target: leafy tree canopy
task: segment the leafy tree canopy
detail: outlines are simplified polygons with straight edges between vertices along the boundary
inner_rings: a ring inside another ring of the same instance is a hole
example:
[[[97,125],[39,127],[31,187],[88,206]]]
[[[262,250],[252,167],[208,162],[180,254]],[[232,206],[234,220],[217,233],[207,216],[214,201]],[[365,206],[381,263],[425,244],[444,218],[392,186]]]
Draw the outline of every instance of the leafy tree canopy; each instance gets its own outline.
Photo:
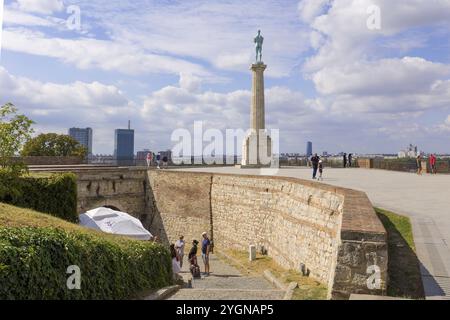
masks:
[[[9,174],[19,175],[27,168],[24,164],[13,158],[19,155],[24,145],[30,138],[33,131],[31,127],[34,122],[24,115],[19,114],[17,109],[12,103],[8,103],[0,107],[0,171]]]
[[[22,152],[22,156],[64,156],[62,157],[71,156],[77,156],[84,157],[87,155],[87,151],[85,147],[81,145],[78,141],[67,135],[61,135],[53,133],[46,134],[42,134],[34,138],[29,140],[25,145]]]

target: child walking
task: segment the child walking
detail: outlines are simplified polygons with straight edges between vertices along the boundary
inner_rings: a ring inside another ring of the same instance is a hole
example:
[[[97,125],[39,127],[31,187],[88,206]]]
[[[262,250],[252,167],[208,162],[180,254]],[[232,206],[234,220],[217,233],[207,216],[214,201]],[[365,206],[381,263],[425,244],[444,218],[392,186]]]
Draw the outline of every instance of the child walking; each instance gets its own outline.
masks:
[[[319,176],[318,180],[321,181],[323,181],[323,161],[321,160],[320,159],[318,168],[319,170]]]

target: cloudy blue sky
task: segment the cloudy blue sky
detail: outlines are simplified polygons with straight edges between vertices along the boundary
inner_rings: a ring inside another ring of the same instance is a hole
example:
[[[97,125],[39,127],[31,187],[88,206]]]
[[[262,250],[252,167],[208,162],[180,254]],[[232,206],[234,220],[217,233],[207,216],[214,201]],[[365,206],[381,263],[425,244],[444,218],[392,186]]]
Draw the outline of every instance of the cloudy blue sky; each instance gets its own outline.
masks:
[[[135,0],[131,1],[97,0],[5,0],[0,75],[0,103],[12,102],[35,121],[37,132],[65,132],[73,126],[94,128],[94,153],[113,153],[113,129],[126,127],[128,118],[136,130],[136,151],[145,148],[159,150],[171,147],[170,137],[173,130],[179,128],[192,129],[194,121],[204,121],[206,128],[248,128],[250,103],[250,65],[254,57],[253,37],[260,28],[265,38],[264,61],[268,66],[266,73],[266,114],[269,128],[280,128],[281,152],[304,152],[307,139],[314,142],[315,151],[375,153],[394,153],[411,142],[428,152],[450,152],[450,6],[450,0],[290,0],[268,1],[260,0],[238,1],[231,0],[209,1]],[[381,30],[367,29],[368,9],[373,4],[381,9]],[[81,15],[81,28],[77,30],[67,26],[70,5],[79,6]]]

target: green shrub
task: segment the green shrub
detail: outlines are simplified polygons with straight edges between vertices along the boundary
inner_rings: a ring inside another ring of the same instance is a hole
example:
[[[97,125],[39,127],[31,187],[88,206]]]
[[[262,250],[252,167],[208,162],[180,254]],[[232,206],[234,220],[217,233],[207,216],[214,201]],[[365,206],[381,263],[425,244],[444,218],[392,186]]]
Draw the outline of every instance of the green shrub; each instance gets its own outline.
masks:
[[[0,175],[0,186],[8,186],[0,189],[0,201],[6,203],[25,208],[29,208],[61,218],[67,221],[74,222],[78,222],[77,205],[77,192],[76,175],[69,173],[55,174],[48,177],[35,177],[31,176],[15,177],[9,177],[6,175]]]
[[[59,299],[125,299],[133,297],[144,290],[160,288],[171,283],[171,261],[169,252],[162,246],[148,242],[142,242],[81,231],[47,227],[42,228],[34,227],[17,228],[0,226],[0,299]],[[69,290],[66,283],[70,274],[65,273],[70,265],[77,265],[81,271],[81,290]]]

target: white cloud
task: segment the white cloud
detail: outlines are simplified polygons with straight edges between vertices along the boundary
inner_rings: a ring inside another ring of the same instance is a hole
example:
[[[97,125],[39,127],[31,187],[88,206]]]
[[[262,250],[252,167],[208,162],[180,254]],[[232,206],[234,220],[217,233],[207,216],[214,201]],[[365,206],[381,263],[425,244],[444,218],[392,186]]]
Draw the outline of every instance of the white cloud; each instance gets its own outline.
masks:
[[[415,28],[448,25],[448,16],[450,12],[450,2],[446,0],[418,0],[402,1],[380,0],[333,0],[325,14],[318,14],[312,21],[310,25],[313,32],[319,32],[326,40],[315,55],[308,60],[304,68],[309,71],[315,71],[328,66],[353,62],[365,57],[378,57],[380,48],[374,45],[376,39],[386,39]],[[366,25],[369,15],[366,9],[373,5],[380,6],[382,23],[381,30],[369,30]],[[415,47],[419,43],[411,43],[411,38],[399,38],[392,39],[399,47]],[[309,1],[304,0],[300,2],[308,5]],[[421,39],[420,46],[424,45],[424,39]],[[316,42],[317,35],[311,40]]]
[[[306,60],[303,69],[314,84],[318,94],[317,100],[333,114],[346,113],[378,113],[412,115],[418,112],[447,108],[450,101],[449,87],[450,65],[431,61],[420,57],[407,55],[409,50],[427,47],[431,32],[421,32],[419,27],[440,28],[449,23],[446,17],[450,12],[450,2],[446,0],[415,0],[409,1],[365,0],[314,1],[302,0],[299,5],[300,14],[304,21],[310,23],[310,45],[318,51]],[[369,30],[366,24],[369,15],[366,10],[372,5],[378,5],[381,10],[381,30]]]
[[[339,65],[324,68],[314,74],[313,79],[317,89],[322,94],[343,94],[366,95],[380,95],[403,94],[405,93],[416,94],[430,91],[433,84],[440,79],[450,76],[450,66],[438,63],[433,63],[422,58],[410,57],[406,57],[402,59],[384,59],[372,62],[361,61],[357,61],[351,64]]]
[[[51,57],[76,66],[81,69],[87,69],[96,68],[107,71],[118,71],[126,74],[135,75],[149,73],[167,73],[176,74],[183,72],[203,76],[210,76],[209,72],[199,65],[182,60],[162,55],[158,55],[145,52],[136,47],[130,46],[126,44],[113,41],[82,38],[74,40],[61,38],[50,38],[41,33],[33,32],[25,29],[9,28],[4,30],[3,35],[4,38],[3,43],[5,49],[17,52],[21,52],[35,55]]]
[[[299,3],[298,7],[301,20],[308,23],[312,22],[314,18],[321,14],[325,6],[329,4],[332,0],[303,0]]]
[[[55,12],[62,11],[64,7],[63,0],[17,0],[18,8],[24,11],[29,12],[33,12],[43,14],[51,14]]]
[[[0,95],[4,103],[9,101],[18,105],[22,105],[29,110],[38,114],[49,113],[53,111],[63,111],[67,108],[80,109],[87,109],[92,112],[101,108],[110,108],[127,106],[128,102],[117,87],[102,84],[98,82],[86,83],[78,81],[70,84],[45,83],[33,80],[23,77],[17,77],[11,74],[1,66],[0,69]]]
[[[10,25],[31,26],[39,26],[48,27],[55,26],[54,22],[47,18],[43,18],[35,15],[23,12],[6,7],[5,6],[4,13],[4,22],[6,26]]]
[[[189,59],[193,58],[221,70],[245,72],[254,58],[254,47],[253,38],[260,28],[266,41],[263,51],[263,60],[271,66],[265,74],[270,77],[282,77],[290,74],[298,63],[300,55],[308,49],[308,34],[299,21],[295,2],[286,2],[250,0],[246,1],[205,1],[193,0],[174,2],[165,5],[154,3],[150,10],[141,10],[144,1],[120,4],[122,13],[117,15],[117,6],[111,7],[107,1],[82,1],[80,5],[104,28],[110,32],[112,39],[156,53]]]
[[[201,88],[201,84],[202,82],[201,78],[194,76],[191,74],[180,73],[180,77],[179,82],[180,87],[187,90],[187,91],[194,92],[198,92]]]

